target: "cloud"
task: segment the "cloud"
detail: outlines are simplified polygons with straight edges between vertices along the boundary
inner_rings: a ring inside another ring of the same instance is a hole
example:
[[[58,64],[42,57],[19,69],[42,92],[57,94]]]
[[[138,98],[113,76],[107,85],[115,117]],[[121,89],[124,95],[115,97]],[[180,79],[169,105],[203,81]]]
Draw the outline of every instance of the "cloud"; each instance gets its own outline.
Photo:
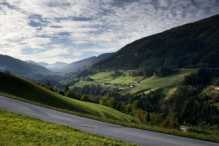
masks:
[[[63,59],[63,61],[68,60],[83,59],[89,51],[98,53],[113,52],[119,49],[137,39],[161,32],[176,26],[196,21],[213,15],[218,14],[219,2],[215,0],[185,0],[181,1],[177,0],[131,0],[127,1],[107,0],[99,1],[89,0],[62,0],[64,1],[56,0],[39,0],[35,1],[25,0],[0,0],[0,54],[7,54],[12,56],[22,58],[28,57],[28,55],[37,60],[50,60],[54,61],[54,58],[59,60]],[[40,55],[42,58],[38,59]]]
[[[72,54],[75,56],[80,56],[84,53],[80,52],[73,52]]]
[[[85,49],[81,51],[84,52],[90,52],[93,51],[91,52],[105,53],[109,52],[113,52],[116,50],[113,48],[106,48],[104,49],[91,49],[93,50],[89,49]]]
[[[44,51],[38,54],[39,56],[46,57],[52,57],[61,55],[68,54],[69,53],[69,49],[67,48],[52,48],[54,49],[50,49],[46,51]]]
[[[25,43],[27,48],[32,48],[43,49],[47,49],[43,47],[45,45],[49,43],[50,43],[50,38],[46,38],[36,37],[32,37],[34,38],[29,38],[24,40],[23,43]]]
[[[213,7],[216,3],[216,0],[206,0],[208,1],[204,0],[194,0],[197,4],[198,7],[205,8],[209,8]]]
[[[63,46],[57,45],[52,45],[50,49],[46,50],[41,50],[40,52],[36,52],[31,54],[26,55],[22,55],[19,57],[23,60],[33,60],[37,62],[46,62],[51,64],[57,62],[57,61],[62,62],[69,63],[80,60],[77,58],[71,59],[73,58],[69,57],[71,58],[64,56],[70,53],[71,52],[69,48],[64,48]]]
[[[168,7],[169,5],[169,1],[165,0],[167,1],[163,0],[158,0],[160,8],[161,7]]]

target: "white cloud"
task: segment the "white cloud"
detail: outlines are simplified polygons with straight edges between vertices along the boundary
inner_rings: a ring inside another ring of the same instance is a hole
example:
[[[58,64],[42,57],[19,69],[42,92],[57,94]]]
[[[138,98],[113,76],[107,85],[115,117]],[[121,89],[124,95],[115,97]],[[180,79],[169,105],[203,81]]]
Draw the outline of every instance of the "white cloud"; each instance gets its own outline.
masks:
[[[151,0],[139,0],[127,1],[105,0],[101,1],[89,0],[61,0],[39,0],[35,1],[25,0],[20,1],[16,0],[0,0],[0,54],[7,54],[12,56],[23,58],[29,56],[26,54],[22,54],[24,48],[34,49],[35,54],[30,54],[28,55],[36,59],[40,56],[44,56],[38,60],[42,60],[67,59],[73,61],[75,56],[83,58],[85,52],[95,52],[102,53],[115,51],[129,43],[137,39],[157,33],[158,33],[176,26],[191,22],[216,14],[218,14],[219,2],[215,0],[195,0],[195,2],[188,0],[178,1],[180,0],[158,0],[158,2]],[[72,58],[66,58],[65,55],[72,55]],[[2,4],[4,2],[8,3],[10,6]]]
[[[23,43],[26,43],[26,47],[29,48],[30,48],[45,49],[47,49],[42,46],[45,45],[49,43],[50,43],[50,38],[44,38],[36,37],[32,37],[34,38],[29,38],[24,40]]]
[[[36,30],[35,28],[28,25],[29,21],[27,16],[19,11],[12,9],[8,8],[7,6],[1,5],[0,6],[0,21],[0,40],[3,40],[9,44],[13,42],[18,42],[26,38],[34,36],[36,32]]]
[[[50,49],[42,52],[37,55],[39,56],[48,57],[52,57],[60,55],[68,54],[69,53],[69,49],[67,48],[52,48],[54,49]]]
[[[97,49],[93,48],[91,49],[93,50],[89,49],[84,49],[80,51],[85,52],[92,52],[90,51],[94,52],[103,53],[111,52],[115,52],[115,49],[113,48],[104,48],[106,49],[96,48]]]
[[[168,7],[169,5],[169,1],[165,0],[158,0],[160,6],[163,7]]]
[[[76,52],[74,50],[72,54],[75,56],[80,56],[84,53],[80,52]]]

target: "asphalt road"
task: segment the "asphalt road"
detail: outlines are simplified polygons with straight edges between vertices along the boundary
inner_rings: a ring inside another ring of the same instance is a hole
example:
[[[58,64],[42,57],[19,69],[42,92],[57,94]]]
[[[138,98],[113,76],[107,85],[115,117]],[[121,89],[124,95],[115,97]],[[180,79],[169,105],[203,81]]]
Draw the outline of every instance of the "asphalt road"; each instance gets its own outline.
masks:
[[[116,139],[129,142],[147,146],[219,146],[219,144],[205,141],[198,140],[187,138],[154,132],[143,130],[133,128],[129,128],[112,124],[107,123],[94,120],[76,116],[64,113],[46,108],[31,104],[8,98],[0,96],[0,108],[5,110],[41,119],[47,121],[51,122],[65,125],[76,128],[81,130]]]

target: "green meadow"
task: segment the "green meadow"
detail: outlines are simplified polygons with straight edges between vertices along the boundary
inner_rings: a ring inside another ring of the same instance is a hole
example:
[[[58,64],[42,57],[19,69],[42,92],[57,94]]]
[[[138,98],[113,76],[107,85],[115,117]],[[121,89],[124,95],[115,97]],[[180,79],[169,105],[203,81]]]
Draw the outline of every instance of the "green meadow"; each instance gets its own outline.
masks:
[[[92,82],[82,81],[80,82],[79,82],[75,84],[74,85],[74,86],[70,86],[69,88],[73,88],[75,85],[77,87],[83,87],[83,86],[92,84]]]
[[[175,91],[177,86],[179,85],[186,75],[188,75],[193,72],[198,72],[195,70],[181,70],[176,73],[165,77],[160,77],[154,76],[147,78],[142,77],[144,76],[139,76],[135,77],[129,76],[129,71],[119,71],[122,72],[122,75],[118,77],[114,77],[112,76],[114,72],[113,71],[105,72],[99,72],[89,77],[93,79],[92,84],[98,84],[102,85],[104,83],[109,83],[128,84],[133,84],[136,86],[135,87],[128,90],[125,89],[130,87],[126,86],[128,87],[114,86],[114,87],[119,89],[120,90],[122,94],[127,93],[135,94],[142,93],[146,93],[146,94],[152,91],[162,88],[167,97]],[[91,84],[91,82],[88,82],[84,81],[82,82],[77,83],[73,86],[82,87],[85,85]],[[136,81],[140,81],[140,83],[139,84],[133,83]]]
[[[108,71],[110,72],[101,72],[97,73],[94,75],[93,75],[89,77],[95,80],[102,80],[106,79],[110,77],[110,75],[114,73],[113,71]]]
[[[174,92],[174,91],[179,84],[181,83],[185,76],[190,74],[190,73],[195,71],[191,71],[185,70],[187,71],[178,71],[177,73],[169,75],[170,76],[162,77],[152,76],[152,77],[142,80],[140,84],[136,87],[141,86],[146,86],[150,88],[150,90],[155,90],[159,88],[165,89],[170,91],[168,92],[170,93]],[[131,92],[133,94],[140,90],[138,87],[136,90],[135,88],[135,90]],[[146,93],[148,92],[147,90]]]
[[[53,92],[23,78],[3,73],[0,72],[0,94],[6,96],[33,103],[36,104],[41,105],[55,109],[65,111],[72,112],[77,115],[83,116],[96,119],[103,120],[103,121],[108,120],[131,123],[141,123],[140,120],[135,117],[122,113],[112,108],[97,104],[86,102],[81,101],[63,96]]]
[[[85,132],[66,126],[47,122],[37,119],[17,114],[1,110],[0,111],[0,145],[3,146],[45,146],[87,146],[87,145],[94,146],[115,146],[122,145],[126,146],[133,145],[128,143],[112,139]]]

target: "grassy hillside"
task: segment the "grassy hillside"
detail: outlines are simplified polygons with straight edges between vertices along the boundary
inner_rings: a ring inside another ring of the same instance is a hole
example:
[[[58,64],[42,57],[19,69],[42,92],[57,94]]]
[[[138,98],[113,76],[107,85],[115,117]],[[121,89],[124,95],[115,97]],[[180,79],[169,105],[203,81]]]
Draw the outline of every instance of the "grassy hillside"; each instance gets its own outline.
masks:
[[[82,87],[86,85],[92,84],[92,82],[82,81],[79,82],[74,85],[77,87]],[[70,88],[71,88],[71,87],[70,86]]]
[[[140,122],[137,118],[130,116],[108,107],[97,104],[86,102],[81,101],[73,99],[57,94],[37,85],[25,79],[11,75],[6,74],[0,72],[0,94],[8,96],[6,95],[17,97],[18,99],[25,100],[37,103],[51,107],[64,110],[64,109],[75,112],[81,114],[97,117],[104,119],[110,120],[114,120],[122,122],[132,122],[136,123]]]
[[[6,145],[15,146],[23,146],[30,145],[28,146],[35,145],[46,146],[50,145],[55,146],[64,146],[62,145],[69,146],[78,145],[83,146],[92,145],[96,146],[101,145],[99,146],[106,145],[135,145],[133,144],[129,144],[121,141],[115,140],[108,138],[85,132],[72,128],[66,126],[55,124],[54,124],[33,118],[0,110],[0,145],[2,146]]]
[[[125,46],[117,52],[111,56],[97,63],[92,66],[96,69],[112,69],[110,70],[119,69],[137,69],[141,68],[156,69],[159,67],[184,68],[218,67],[219,67],[218,59],[219,49],[218,50],[219,44],[219,15],[218,15],[192,23],[181,26],[165,31],[161,33],[146,37],[135,41]]]
[[[165,77],[162,77],[154,76],[147,78],[142,77],[144,76],[139,76],[135,77],[129,76],[129,71],[119,71],[123,74],[122,75],[117,77],[113,77],[113,71],[103,72],[99,72],[91,76],[88,77],[94,80],[92,82],[84,81],[79,82],[74,85],[74,86],[79,87],[83,87],[84,85],[93,84],[98,84],[103,85],[103,83],[109,83],[126,84],[126,86],[120,86],[106,85],[110,87],[118,88],[122,94],[125,93],[129,93],[133,94],[140,93],[148,93],[157,89],[162,88],[164,93],[168,96],[169,95],[174,92],[177,86],[179,85],[186,75],[188,75],[192,72],[198,72],[195,70],[181,70],[176,73]],[[130,88],[128,84],[134,84],[135,86],[134,88]],[[140,83],[138,84],[134,82],[136,81],[140,81]]]
[[[160,88],[168,90],[170,92],[174,92],[174,88],[175,90],[178,85],[179,85],[186,75],[188,75],[192,72],[197,72],[193,70],[191,70],[183,71],[183,70],[176,73],[165,77],[161,77],[153,76],[149,78],[145,79],[140,82],[140,84],[136,85],[138,87],[132,90],[134,91],[130,92],[133,93],[140,91],[144,85],[146,89],[154,90]],[[144,93],[148,93],[148,91],[147,91]]]

